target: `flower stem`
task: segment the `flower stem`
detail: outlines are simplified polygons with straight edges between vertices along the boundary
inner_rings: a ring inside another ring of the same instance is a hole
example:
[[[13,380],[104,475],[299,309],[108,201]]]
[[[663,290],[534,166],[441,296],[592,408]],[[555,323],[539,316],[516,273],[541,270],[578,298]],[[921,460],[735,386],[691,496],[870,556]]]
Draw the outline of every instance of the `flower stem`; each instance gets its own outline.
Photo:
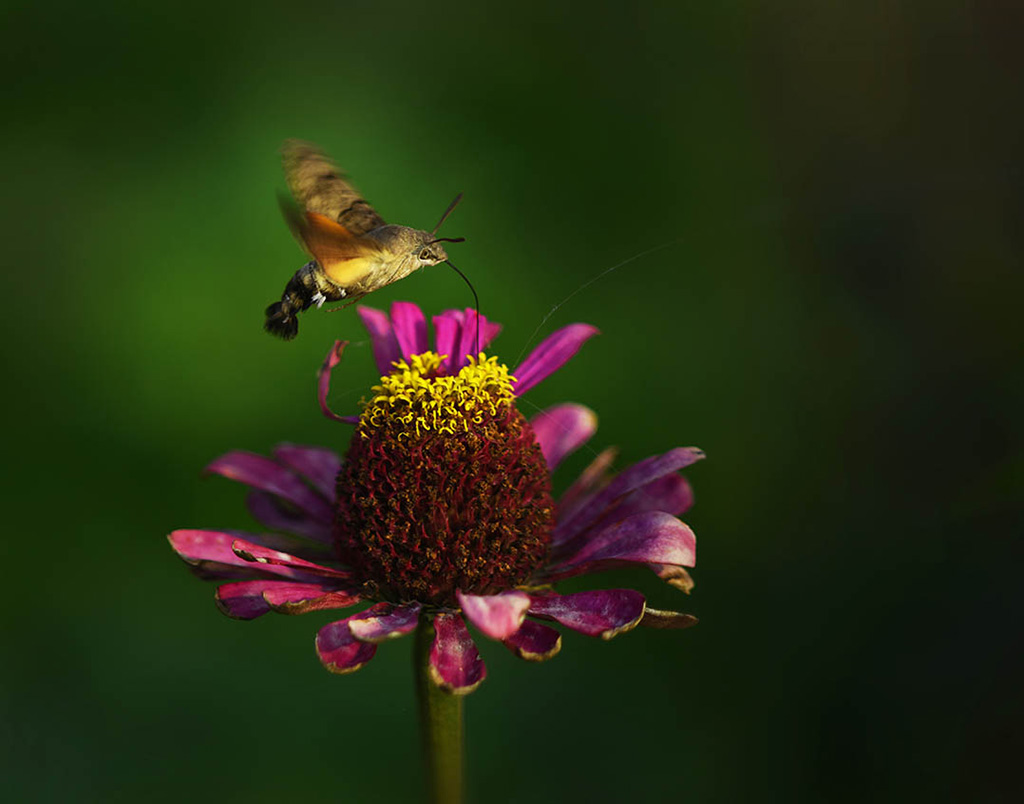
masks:
[[[464,750],[462,696],[448,694],[430,679],[430,653],[434,636],[432,621],[429,617],[422,617],[416,632],[414,659],[417,693],[419,703],[421,735],[428,776],[429,801],[433,804],[461,804],[463,797],[463,764]]]

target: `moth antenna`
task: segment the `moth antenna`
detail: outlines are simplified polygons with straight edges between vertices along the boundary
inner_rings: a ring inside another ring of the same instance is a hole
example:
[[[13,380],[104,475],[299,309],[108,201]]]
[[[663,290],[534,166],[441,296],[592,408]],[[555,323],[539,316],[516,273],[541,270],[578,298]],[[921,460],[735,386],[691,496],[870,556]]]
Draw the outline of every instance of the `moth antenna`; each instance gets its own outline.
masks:
[[[458,243],[465,242],[466,238],[464,237],[451,238],[447,237],[439,237],[441,238],[436,238],[426,245],[434,243],[441,242],[447,242]]]
[[[435,234],[462,199],[463,193],[460,192],[454,199],[443,214],[435,227],[431,231],[431,235]]]
[[[479,299],[474,287],[470,281],[461,270],[456,267],[450,260],[445,260],[446,264],[450,266],[465,282],[469,287],[474,297],[476,316],[476,349],[475,351],[477,358],[480,353],[480,318]]]

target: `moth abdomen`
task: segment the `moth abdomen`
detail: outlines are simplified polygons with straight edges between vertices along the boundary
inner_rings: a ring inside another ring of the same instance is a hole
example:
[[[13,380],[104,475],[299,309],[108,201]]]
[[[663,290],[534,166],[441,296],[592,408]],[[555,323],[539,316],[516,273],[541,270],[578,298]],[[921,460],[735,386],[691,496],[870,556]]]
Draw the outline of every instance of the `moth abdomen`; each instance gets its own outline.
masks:
[[[280,301],[270,304],[265,311],[266,319],[264,325],[265,331],[289,341],[296,336],[298,331],[298,314],[307,309],[323,297],[318,288],[315,273],[318,267],[315,261],[311,261],[298,270],[288,281]]]

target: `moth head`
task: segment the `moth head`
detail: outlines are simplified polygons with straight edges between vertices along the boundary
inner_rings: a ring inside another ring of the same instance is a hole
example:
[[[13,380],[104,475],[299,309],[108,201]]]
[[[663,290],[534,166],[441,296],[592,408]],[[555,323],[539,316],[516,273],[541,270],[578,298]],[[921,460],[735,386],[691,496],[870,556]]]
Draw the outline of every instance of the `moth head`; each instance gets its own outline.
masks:
[[[434,265],[448,260],[448,256],[445,249],[441,244],[443,242],[462,242],[465,238],[432,238],[418,247],[417,258],[422,265]]]

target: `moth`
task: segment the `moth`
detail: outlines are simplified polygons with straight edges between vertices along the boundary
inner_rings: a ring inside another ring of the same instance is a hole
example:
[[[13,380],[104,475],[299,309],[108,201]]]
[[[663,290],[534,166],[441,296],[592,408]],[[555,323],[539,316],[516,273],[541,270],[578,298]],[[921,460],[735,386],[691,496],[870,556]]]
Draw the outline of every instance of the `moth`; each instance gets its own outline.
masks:
[[[462,197],[460,193],[431,232],[387,223],[359,193],[330,159],[316,145],[298,140],[287,140],[281,150],[285,177],[294,201],[281,197],[282,210],[292,231],[311,258],[289,280],[279,301],[266,307],[264,329],[288,341],[298,333],[298,315],[313,306],[320,307],[327,301],[345,300],[351,303],[424,267],[449,261],[442,242],[461,242],[462,238],[438,238],[435,234]]]

